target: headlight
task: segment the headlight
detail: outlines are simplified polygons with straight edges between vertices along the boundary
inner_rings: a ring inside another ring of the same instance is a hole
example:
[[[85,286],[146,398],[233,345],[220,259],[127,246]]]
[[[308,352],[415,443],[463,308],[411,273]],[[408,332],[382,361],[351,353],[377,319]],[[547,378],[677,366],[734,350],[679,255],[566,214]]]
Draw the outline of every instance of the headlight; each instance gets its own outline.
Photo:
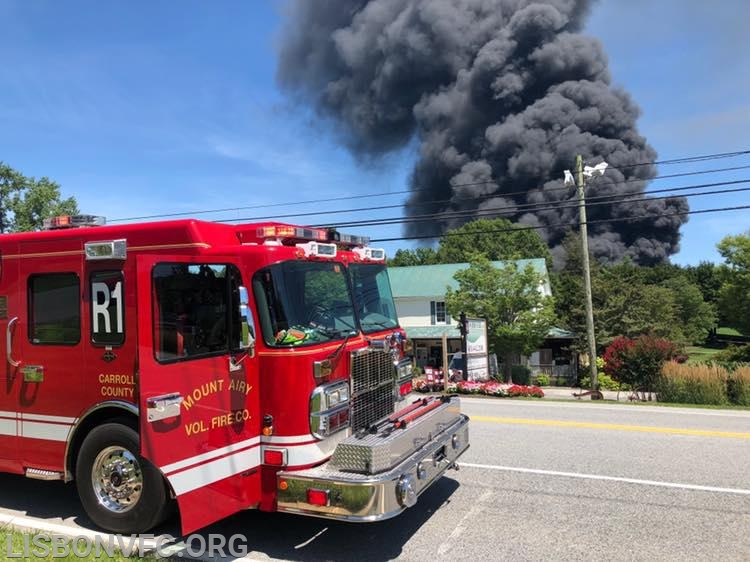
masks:
[[[411,360],[401,361],[397,367],[397,376],[398,380],[412,376],[413,366]]]
[[[349,426],[349,387],[347,382],[339,382],[317,387],[313,392],[310,399],[310,430],[315,437],[322,439]]]
[[[330,389],[326,389],[325,392],[326,401],[328,408],[332,408],[340,404],[348,402],[349,398],[349,386],[344,384]]]

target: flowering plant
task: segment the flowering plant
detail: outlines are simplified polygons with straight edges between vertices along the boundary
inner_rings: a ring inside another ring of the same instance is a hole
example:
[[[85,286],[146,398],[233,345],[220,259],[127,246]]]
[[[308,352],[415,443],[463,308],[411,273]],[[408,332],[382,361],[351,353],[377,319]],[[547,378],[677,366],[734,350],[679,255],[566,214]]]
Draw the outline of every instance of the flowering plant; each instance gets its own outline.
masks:
[[[476,394],[480,393],[482,387],[482,383],[474,381],[461,381],[457,383],[457,388],[459,393],[472,394]]]
[[[504,397],[508,397],[508,390],[507,392],[508,385],[503,384],[495,381],[491,381],[483,384],[481,390],[483,394],[491,396]]]
[[[444,389],[447,393],[476,394],[499,397],[535,397],[540,398],[544,396],[543,390],[537,386],[515,385],[511,385],[493,381],[486,382],[472,381],[449,382],[448,387],[444,388],[443,383],[423,379],[415,379],[413,383],[413,390],[417,392],[427,393],[428,392],[442,392]]]
[[[425,393],[432,392],[442,392],[444,389],[444,385],[443,381],[437,381],[429,378],[427,379],[413,379],[413,390],[417,392]],[[453,391],[455,393],[455,387]]]
[[[544,393],[541,388],[535,386],[517,385],[512,385],[508,390],[508,395],[512,397],[522,396],[523,397],[536,397],[540,398],[544,396]]]

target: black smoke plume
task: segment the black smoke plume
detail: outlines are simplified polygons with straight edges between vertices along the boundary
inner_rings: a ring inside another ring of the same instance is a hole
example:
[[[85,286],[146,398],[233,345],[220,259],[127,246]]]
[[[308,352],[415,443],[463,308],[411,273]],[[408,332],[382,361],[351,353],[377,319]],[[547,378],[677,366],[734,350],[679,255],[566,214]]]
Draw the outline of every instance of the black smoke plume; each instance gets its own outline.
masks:
[[[627,256],[644,265],[662,262],[679,250],[679,227],[686,219],[687,203],[684,198],[659,199],[644,197],[638,202],[595,204],[597,196],[643,194],[647,182],[655,176],[655,151],[638,132],[635,123],[640,112],[627,93],[612,85],[601,43],[580,33],[592,1],[588,0],[298,0],[290,4],[281,47],[277,81],[287,90],[299,96],[335,123],[347,146],[364,160],[402,147],[417,137],[420,153],[411,178],[411,193],[405,205],[408,218],[434,213],[433,220],[406,223],[407,236],[437,236],[476,217],[502,216],[521,223],[545,227],[538,232],[547,240],[559,265],[564,258],[560,242],[577,219],[574,190],[563,190],[563,169],[572,169],[576,154],[582,154],[587,164],[610,163],[607,173],[587,184],[590,248],[595,258],[609,263]]]

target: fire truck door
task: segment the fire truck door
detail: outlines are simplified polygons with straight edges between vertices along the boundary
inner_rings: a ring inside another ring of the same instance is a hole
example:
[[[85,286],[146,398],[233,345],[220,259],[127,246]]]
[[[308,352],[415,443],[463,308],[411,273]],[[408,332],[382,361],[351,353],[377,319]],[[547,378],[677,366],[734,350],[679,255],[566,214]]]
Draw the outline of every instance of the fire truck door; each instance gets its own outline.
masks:
[[[24,469],[32,471],[48,471],[58,473],[63,470],[67,441],[84,404],[86,391],[83,347],[88,335],[84,333],[82,293],[84,280],[81,275],[82,257],[80,252],[71,252],[69,242],[43,242],[23,242],[19,249],[17,288],[9,312],[10,321],[14,319],[9,338],[11,360],[17,363],[12,387],[16,401],[19,458]]]
[[[259,503],[260,491],[260,427],[258,393],[258,371],[255,358],[240,348],[240,291],[243,281],[235,258],[197,258],[181,256],[137,256],[138,353],[138,376],[141,440],[141,453],[162,471],[176,496],[180,509],[184,534]]]
[[[15,312],[18,307],[17,303],[19,298],[16,288],[18,273],[18,259],[9,259],[8,254],[13,254],[17,257],[18,252],[4,248],[2,259],[2,276],[0,280],[0,329],[2,333],[0,340],[0,349],[3,365],[0,371],[0,471],[20,472],[21,463],[18,457],[17,436],[18,382],[18,367],[13,364],[17,361],[13,356],[13,350],[7,348],[8,341],[17,331],[17,320]]]

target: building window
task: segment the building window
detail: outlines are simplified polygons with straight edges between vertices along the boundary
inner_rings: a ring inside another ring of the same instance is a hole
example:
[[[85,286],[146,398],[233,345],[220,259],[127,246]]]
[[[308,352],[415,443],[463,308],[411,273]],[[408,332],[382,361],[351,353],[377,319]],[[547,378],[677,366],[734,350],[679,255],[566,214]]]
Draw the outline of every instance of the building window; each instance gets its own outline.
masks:
[[[436,320],[436,324],[444,324],[446,320],[445,306],[445,302],[436,302],[435,310]]]
[[[431,325],[441,325],[450,324],[450,318],[446,311],[446,306],[444,301],[431,301]]]
[[[78,276],[73,273],[53,273],[49,274],[32,275],[29,279],[29,314],[28,337],[33,344],[62,345],[74,345],[79,343],[80,337],[81,316],[80,311],[80,288]]]

